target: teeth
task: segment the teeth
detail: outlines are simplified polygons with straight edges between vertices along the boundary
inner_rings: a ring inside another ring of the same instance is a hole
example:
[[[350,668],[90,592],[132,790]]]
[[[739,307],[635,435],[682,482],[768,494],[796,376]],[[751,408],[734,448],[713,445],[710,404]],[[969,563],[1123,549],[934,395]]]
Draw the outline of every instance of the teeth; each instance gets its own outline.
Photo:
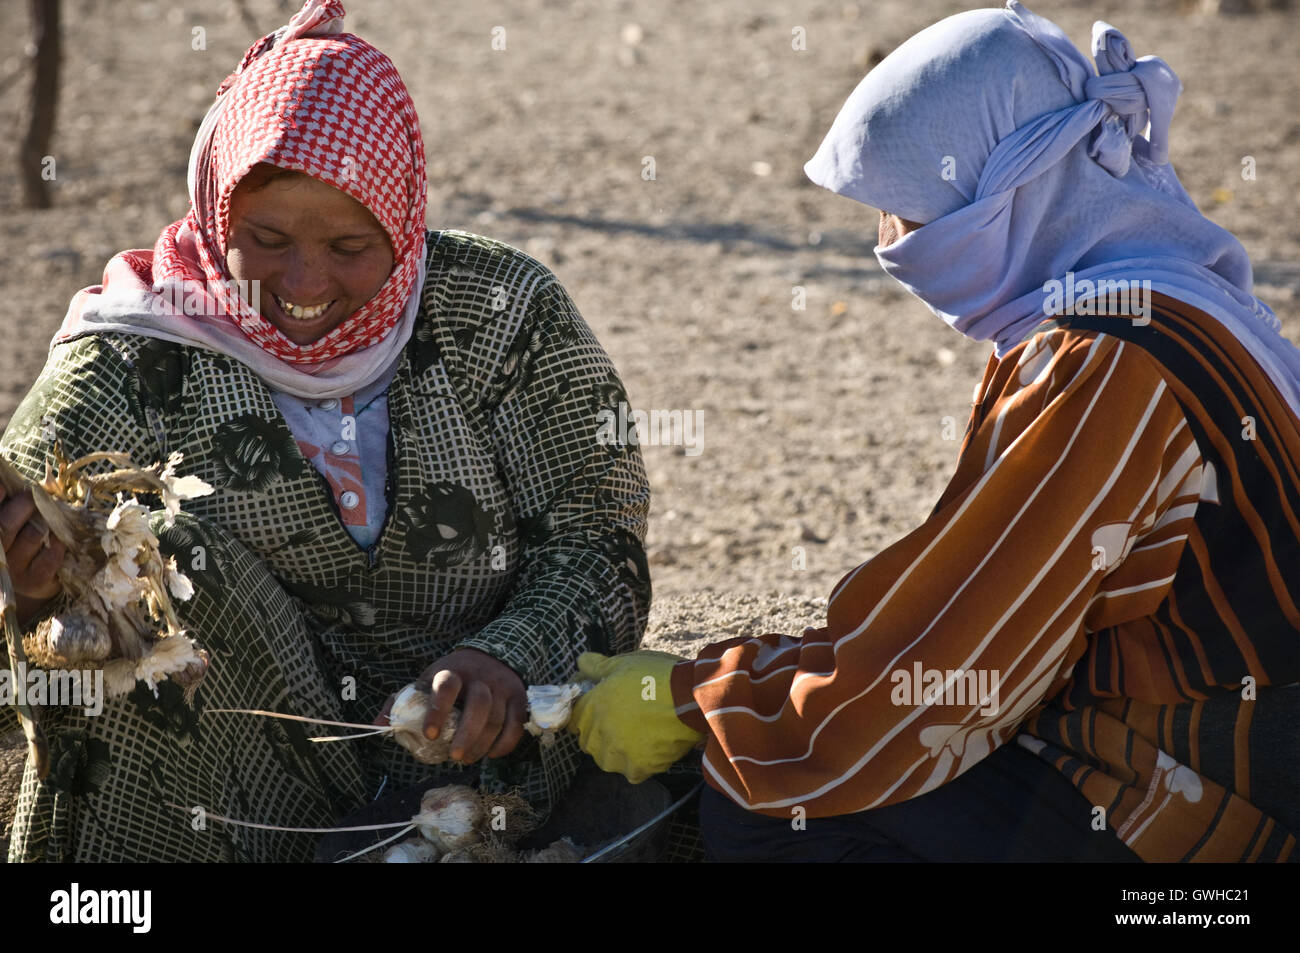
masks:
[[[283,299],[278,296],[273,296],[285,313],[296,319],[305,320],[311,320],[320,316],[332,305],[333,301],[314,306],[308,307],[294,304]]]

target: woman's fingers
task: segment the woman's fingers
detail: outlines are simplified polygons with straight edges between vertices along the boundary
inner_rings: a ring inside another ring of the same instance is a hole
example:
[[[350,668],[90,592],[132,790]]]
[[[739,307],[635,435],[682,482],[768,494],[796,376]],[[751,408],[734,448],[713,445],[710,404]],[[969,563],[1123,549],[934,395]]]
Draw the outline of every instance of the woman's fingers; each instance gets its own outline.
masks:
[[[498,736],[505,717],[505,699],[497,693],[485,682],[475,681],[470,683],[465,693],[460,723],[452,741],[451,752],[453,759],[468,763],[480,760],[487,752]]]
[[[0,542],[8,556],[21,531],[35,512],[35,505],[29,491],[21,495],[6,499],[0,506]]]
[[[57,594],[61,587],[54,576],[62,562],[65,551],[56,540],[50,539],[47,546],[46,534],[29,521],[21,530],[9,552],[11,563],[11,576],[16,592],[32,599],[47,599]],[[54,545],[59,545],[59,552],[53,549]]]
[[[458,673],[449,669],[444,669],[437,672],[432,676],[429,712],[425,721],[425,737],[434,740],[440,735],[442,727],[461,693],[463,682]]]
[[[453,706],[459,703],[461,710],[458,726],[451,742],[450,756],[457,761],[470,764],[486,757],[500,757],[512,751],[523,735],[526,712],[526,694],[522,680],[513,670],[492,656],[477,650],[465,648],[456,650],[443,657],[421,675],[420,680],[430,678],[431,702],[425,725],[426,737],[437,737]]]
[[[487,756],[492,758],[503,757],[513,751],[525,733],[524,724],[526,720],[527,708],[526,701],[512,696],[506,704],[504,726],[491,749],[487,752]]]
[[[21,495],[7,498],[0,505],[0,542],[3,546],[15,592],[19,595],[33,600],[45,600],[57,595],[62,587],[55,576],[66,555],[66,548],[33,521],[37,511],[29,491]]]
[[[31,585],[42,590],[47,589],[53,585],[57,591],[58,585],[56,575],[67,553],[66,546],[51,537],[47,546],[43,544],[32,558],[28,566],[28,578]]]
[[[470,753],[474,760],[479,760],[488,756],[490,750],[494,748],[505,727],[507,707],[507,698],[498,692],[492,690],[490,714],[486,723]]]

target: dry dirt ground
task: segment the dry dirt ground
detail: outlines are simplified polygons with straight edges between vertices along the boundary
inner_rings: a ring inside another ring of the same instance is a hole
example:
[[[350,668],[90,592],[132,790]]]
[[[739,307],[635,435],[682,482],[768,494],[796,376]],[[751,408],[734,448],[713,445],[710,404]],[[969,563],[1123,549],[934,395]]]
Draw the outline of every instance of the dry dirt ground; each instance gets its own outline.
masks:
[[[349,27],[391,55],[416,98],[429,158],[429,224],[478,231],[526,249],[555,270],[614,359],[636,408],[701,412],[700,453],[669,446],[644,447],[655,495],[648,542],[656,597],[648,642],[683,654],[726,636],[820,625],[834,581],[923,521],[952,471],[958,445],[945,418],[961,433],[989,348],[958,336],[882,275],[874,259],[875,212],[810,185],[802,171],[841,104],[868,67],[916,30],[971,5],[942,0],[637,2],[629,0],[521,0],[432,5],[411,0],[349,0]],[[164,225],[185,213],[185,163],[193,134],[216,88],[256,35],[236,3],[65,0],[65,77],[55,142],[54,209],[36,212],[20,208],[13,133],[0,146],[0,427],[28,388],[73,292],[98,280],[103,264],[118,249],[151,245]],[[1276,307],[1292,340],[1300,340],[1300,119],[1293,107],[1300,67],[1300,14],[1273,10],[1226,18],[1180,0],[1089,3],[1041,0],[1030,8],[1055,20],[1085,50],[1093,18],[1107,19],[1126,33],[1139,55],[1160,54],[1185,83],[1173,128],[1172,156],[1185,185],[1206,214],[1240,236],[1256,265],[1259,295]],[[24,65],[26,2],[0,0],[0,128],[17,130],[26,104],[26,80],[9,81]],[[250,0],[243,7],[261,32],[282,24],[296,4]],[[1255,179],[1241,176],[1246,156],[1254,158]],[[802,288],[806,308],[791,307]]]

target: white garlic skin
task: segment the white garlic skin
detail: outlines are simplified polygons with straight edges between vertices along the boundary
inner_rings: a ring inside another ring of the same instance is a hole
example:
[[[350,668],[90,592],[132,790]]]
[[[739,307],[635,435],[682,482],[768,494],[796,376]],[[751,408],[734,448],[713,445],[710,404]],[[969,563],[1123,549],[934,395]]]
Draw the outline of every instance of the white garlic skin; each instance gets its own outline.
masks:
[[[529,712],[529,719],[525,727],[531,735],[543,737],[543,744],[553,740],[553,734],[566,726],[570,718],[573,702],[593,686],[590,680],[559,685],[534,685],[527,688],[527,701]]]
[[[427,713],[431,699],[430,694],[415,684],[409,684],[399,692],[391,708],[389,715],[390,722],[396,726],[419,727]]]
[[[420,811],[413,819],[422,836],[434,843],[442,851],[448,853],[465,849],[479,842],[482,838],[479,828],[484,816],[482,803],[476,790],[463,785],[449,785],[427,791],[421,800]]]
[[[417,837],[395,844],[386,851],[381,861],[385,863],[433,863],[438,862],[440,855],[439,848],[432,842],[422,837]]]
[[[389,722],[395,727],[394,738],[420,762],[428,764],[441,764],[450,758],[450,744],[459,723],[459,713],[455,708],[448,714],[439,737],[435,739],[427,739],[423,729],[425,718],[430,708],[431,694],[414,683],[403,688],[398,694],[389,712]]]

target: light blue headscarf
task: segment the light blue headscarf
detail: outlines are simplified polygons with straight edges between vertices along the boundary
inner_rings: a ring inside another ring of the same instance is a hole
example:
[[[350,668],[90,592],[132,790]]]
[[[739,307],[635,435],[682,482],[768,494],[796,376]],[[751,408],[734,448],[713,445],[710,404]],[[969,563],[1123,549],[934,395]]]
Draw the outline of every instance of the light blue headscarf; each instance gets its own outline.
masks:
[[[1182,83],[1164,61],[1154,56],[1135,60],[1124,36],[1103,21],[1094,25],[1092,46],[1098,73],[1056,25],[1010,0],[1005,9],[977,10],[947,18],[910,38],[867,75],[845,103],[817,153],[804,167],[810,180],[834,192],[925,225],[875,253],[883,268],[954,328],[975,340],[992,340],[1000,357],[1043,322],[1048,282],[1115,280],[1150,283],[1151,288],[1192,305],[1223,323],[1248,349],[1300,417],[1300,352],[1280,334],[1277,318],[1252,292],[1252,267],[1236,237],[1200,214],[1168,162],[1168,128]]]

